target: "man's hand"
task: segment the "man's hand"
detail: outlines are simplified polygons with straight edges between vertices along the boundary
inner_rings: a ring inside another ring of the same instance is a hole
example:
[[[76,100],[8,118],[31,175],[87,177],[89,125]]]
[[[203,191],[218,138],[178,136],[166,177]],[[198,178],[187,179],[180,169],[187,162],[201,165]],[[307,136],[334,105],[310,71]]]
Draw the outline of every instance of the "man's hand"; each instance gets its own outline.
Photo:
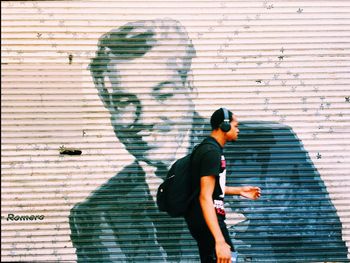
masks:
[[[259,187],[251,186],[242,186],[240,190],[240,195],[243,197],[254,200],[258,199],[261,195],[261,189]]]
[[[215,247],[216,254],[217,260],[216,262],[219,263],[231,263],[231,247],[224,241],[220,241],[222,242],[216,242]]]

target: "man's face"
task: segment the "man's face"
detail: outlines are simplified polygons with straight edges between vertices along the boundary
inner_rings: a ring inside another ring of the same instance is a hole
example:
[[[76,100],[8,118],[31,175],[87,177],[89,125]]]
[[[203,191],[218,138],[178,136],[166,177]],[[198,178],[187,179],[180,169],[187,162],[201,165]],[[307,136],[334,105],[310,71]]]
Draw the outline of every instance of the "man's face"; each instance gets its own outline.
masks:
[[[191,95],[192,91],[185,82],[181,70],[181,61],[176,56],[163,57],[159,58],[159,52],[155,49],[142,57],[126,61],[115,61],[111,59],[105,81],[111,91],[110,98],[112,101],[109,108],[113,127],[117,136],[126,147],[128,151],[132,154],[139,160],[145,161],[153,165],[162,164],[167,165],[173,161],[175,157],[176,150],[182,142],[187,132],[191,127],[194,108]]]
[[[238,125],[239,125],[237,118],[234,114],[232,117],[232,121],[230,122],[231,128],[226,134],[228,142],[229,141],[236,141],[238,139],[239,131]]]

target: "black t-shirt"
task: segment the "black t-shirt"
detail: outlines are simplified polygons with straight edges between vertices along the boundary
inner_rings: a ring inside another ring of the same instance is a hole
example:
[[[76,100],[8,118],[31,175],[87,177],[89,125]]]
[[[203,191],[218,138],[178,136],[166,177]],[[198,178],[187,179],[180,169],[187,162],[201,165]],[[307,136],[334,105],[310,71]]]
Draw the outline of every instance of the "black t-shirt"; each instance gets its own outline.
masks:
[[[214,205],[217,214],[219,218],[225,219],[224,198],[226,178],[226,164],[225,159],[223,154],[223,150],[219,143],[212,137],[207,137],[202,143],[194,153],[192,161],[192,169],[195,181],[194,182],[195,189],[199,187],[201,177],[214,175],[216,178],[215,189],[214,187],[213,198]],[[194,202],[199,202],[198,198]]]
[[[219,143],[212,137],[208,137],[201,143],[205,142],[198,147],[194,153],[191,166],[192,166],[192,172],[194,180],[194,188],[198,189],[200,184],[200,178],[204,176],[209,176],[214,175],[216,178],[215,186],[212,197],[218,220],[219,225],[226,242],[231,246],[231,250],[234,250],[225,221],[224,196],[226,177],[226,163],[223,154],[223,150]],[[209,250],[214,248],[214,239],[205,221],[200,204],[198,195],[193,201],[185,217],[187,224],[192,235],[201,245],[205,244]]]

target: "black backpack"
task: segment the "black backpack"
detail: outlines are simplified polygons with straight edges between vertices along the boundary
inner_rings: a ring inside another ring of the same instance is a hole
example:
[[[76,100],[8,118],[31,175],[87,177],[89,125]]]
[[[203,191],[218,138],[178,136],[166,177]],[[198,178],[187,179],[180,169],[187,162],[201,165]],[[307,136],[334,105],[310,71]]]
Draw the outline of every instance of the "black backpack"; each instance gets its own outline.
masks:
[[[198,149],[200,145],[207,144],[215,144],[209,141],[205,141],[200,144],[195,146],[191,153],[177,160],[171,167],[167,174],[166,178],[162,184],[158,187],[157,196],[157,204],[160,211],[167,212],[170,216],[175,217],[180,217],[185,215],[187,210],[193,199],[195,197],[199,194],[199,186],[197,189],[193,189],[192,185],[191,162],[194,152]]]

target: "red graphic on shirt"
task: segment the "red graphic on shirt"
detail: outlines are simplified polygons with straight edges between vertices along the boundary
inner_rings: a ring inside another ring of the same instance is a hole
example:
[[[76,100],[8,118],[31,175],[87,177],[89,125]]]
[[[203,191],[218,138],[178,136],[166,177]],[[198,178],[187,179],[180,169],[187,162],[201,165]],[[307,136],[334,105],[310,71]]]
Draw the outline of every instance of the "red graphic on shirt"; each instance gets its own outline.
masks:
[[[225,212],[224,204],[223,200],[214,200],[214,205],[216,212],[219,215],[223,215],[224,217],[226,213]]]
[[[226,214],[225,210],[224,209],[216,208],[216,212],[218,215],[222,215],[225,216]]]
[[[226,160],[225,159],[221,159],[221,170],[225,170],[226,168]]]

